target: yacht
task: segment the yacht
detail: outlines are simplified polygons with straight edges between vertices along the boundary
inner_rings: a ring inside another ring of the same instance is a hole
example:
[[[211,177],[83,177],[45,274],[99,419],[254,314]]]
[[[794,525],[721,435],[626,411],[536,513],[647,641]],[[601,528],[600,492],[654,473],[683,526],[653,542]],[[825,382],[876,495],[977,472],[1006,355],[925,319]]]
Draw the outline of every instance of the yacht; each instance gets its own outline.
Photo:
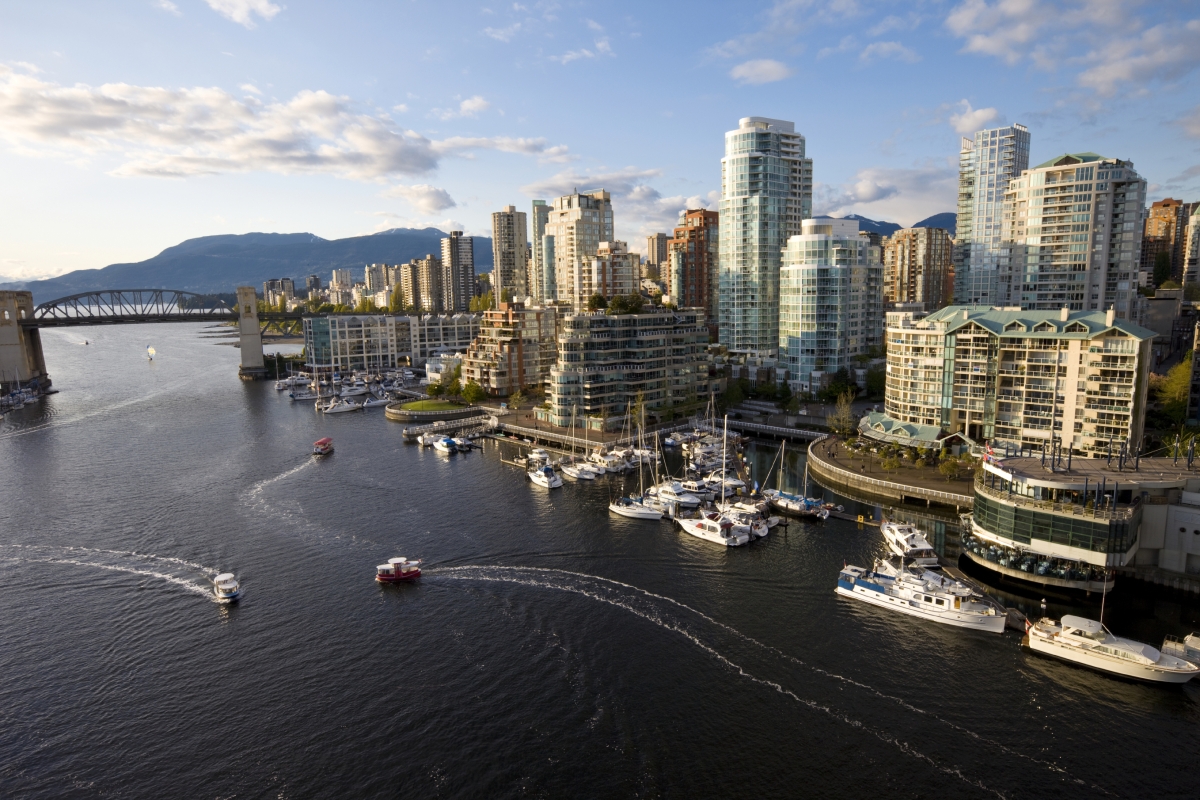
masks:
[[[422,434],[417,436],[417,443],[423,447],[433,446],[436,441],[441,438],[441,434]]]
[[[348,400],[339,398],[331,401],[328,405],[324,406],[321,410],[326,413],[339,413],[362,410],[362,405],[349,402]]]
[[[939,563],[938,556],[920,530],[911,525],[896,523],[885,520],[880,524],[881,531],[891,551],[895,554],[914,561],[924,567],[937,567]]]
[[[353,385],[349,385],[343,384],[340,394],[341,398],[347,398],[355,396],[359,396],[367,394],[368,390],[365,384],[360,381],[356,381]]]
[[[1165,653],[1147,644],[1115,636],[1100,622],[1073,615],[1065,615],[1056,623],[1053,619],[1044,618],[1037,622],[1026,622],[1027,634],[1022,643],[1035,652],[1051,656],[1102,672],[1146,682],[1180,684],[1188,682],[1200,671],[1200,666],[1179,656]],[[1163,649],[1174,643],[1166,641]]]
[[[640,519],[661,519],[663,515],[662,511],[644,503],[641,499],[634,496],[620,497],[609,504],[609,511],[625,517]]]
[[[677,504],[681,507],[690,508],[696,508],[700,506],[701,502],[700,498],[686,492],[679,482],[665,481],[656,487],[651,487],[650,492],[656,495],[660,501]]]
[[[769,526],[757,511],[749,511],[726,504],[718,507],[719,511],[718,515],[722,515],[734,523],[734,532],[743,531],[748,535],[750,540],[766,537],[769,531]]]
[[[708,477],[710,481],[718,481],[724,486],[725,496],[746,488],[746,484],[730,470],[712,472]]]
[[[234,602],[239,599],[241,593],[240,586],[233,573],[220,573],[213,580],[213,592],[217,602],[226,603]]]
[[[763,489],[762,494],[772,507],[780,511],[800,516],[810,516],[821,519],[827,519],[830,511],[818,500],[784,492],[777,489]]]
[[[620,458],[614,454],[603,452],[598,450],[588,455],[588,463],[596,466],[596,472],[602,474],[608,472],[616,473],[620,471],[622,464]]]
[[[561,472],[569,477],[580,480],[595,480],[597,476],[588,465],[573,462],[560,465]]]
[[[433,444],[434,449],[442,453],[452,454],[457,452],[457,446],[452,438],[443,436],[443,437],[436,439]]]
[[[733,522],[724,518],[713,520],[704,517],[692,519],[686,519],[680,518],[676,520],[685,532],[702,539],[727,546],[736,546],[746,544],[749,540],[749,535],[743,531],[735,531]]]
[[[977,595],[966,585],[913,564],[893,561],[877,561],[873,570],[851,565],[843,568],[838,577],[836,592],[841,595],[893,610],[908,615],[953,626],[998,633],[1003,633],[1007,617]]]
[[[679,484],[686,493],[697,497],[703,501],[711,501],[715,499],[719,487],[715,487],[702,480],[695,480],[689,479],[680,481]]]
[[[563,483],[562,478],[555,473],[552,467],[545,465],[538,469],[528,471],[527,474],[534,484],[550,489],[562,487]]]
[[[391,401],[386,397],[378,397],[372,396],[361,404],[363,408],[370,408],[382,406],[386,406]]]
[[[468,439],[463,437],[453,437],[453,441],[459,452],[466,452],[472,450],[476,446],[475,443]]]
[[[321,455],[321,456],[330,454],[334,451],[333,440],[329,437],[325,437],[316,441],[313,446],[313,451],[314,455]]]
[[[421,560],[409,560],[403,557],[389,559],[387,564],[377,565],[377,572],[375,580],[380,583],[395,583],[413,581],[421,576],[420,566]]]

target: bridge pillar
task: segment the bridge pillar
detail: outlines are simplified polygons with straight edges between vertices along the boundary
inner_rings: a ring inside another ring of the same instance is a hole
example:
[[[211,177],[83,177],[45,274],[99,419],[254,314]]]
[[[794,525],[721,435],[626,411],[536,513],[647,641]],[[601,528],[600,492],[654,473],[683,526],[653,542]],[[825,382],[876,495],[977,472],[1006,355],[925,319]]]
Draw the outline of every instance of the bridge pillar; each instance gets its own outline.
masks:
[[[24,387],[35,381],[40,389],[48,389],[52,383],[46,369],[39,330],[33,327],[25,328],[19,322],[33,318],[34,305],[31,292],[0,291],[0,393],[5,393],[16,387],[18,382]]]
[[[267,378],[262,345],[262,338],[257,309],[257,296],[253,287],[237,286],[241,361],[239,376],[244,380],[258,380]]]

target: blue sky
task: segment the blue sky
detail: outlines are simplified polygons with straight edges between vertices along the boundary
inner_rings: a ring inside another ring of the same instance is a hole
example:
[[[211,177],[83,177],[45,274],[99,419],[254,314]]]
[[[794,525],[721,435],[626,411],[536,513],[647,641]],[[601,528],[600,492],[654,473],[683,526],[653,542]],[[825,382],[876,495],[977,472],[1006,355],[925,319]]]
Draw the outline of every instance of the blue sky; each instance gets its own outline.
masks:
[[[309,2],[305,0],[163,0],[27,2],[6,1],[0,38],[0,276],[26,278],[143,259],[186,238],[222,233],[307,231],[333,239],[395,227],[457,227],[486,236],[492,211],[579,189],[604,187],[613,192],[617,235],[640,251],[645,233],[668,229],[683,206],[716,205],[724,133],[750,114],[794,120],[814,161],[816,213],[855,214],[907,224],[954,207],[959,134],[1011,121],[1030,127],[1034,164],[1065,151],[1090,150],[1131,160],[1151,184],[1151,196],[1200,200],[1200,4],[1193,2],[990,0],[903,3],[854,0],[711,3],[546,2]]]

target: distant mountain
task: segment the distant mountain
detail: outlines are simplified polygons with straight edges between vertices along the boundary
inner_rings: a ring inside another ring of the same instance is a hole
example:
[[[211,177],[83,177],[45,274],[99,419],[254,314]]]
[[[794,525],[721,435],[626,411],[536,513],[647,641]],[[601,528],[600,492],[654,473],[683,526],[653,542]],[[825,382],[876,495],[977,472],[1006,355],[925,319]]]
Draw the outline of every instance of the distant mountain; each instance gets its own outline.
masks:
[[[306,275],[318,274],[326,285],[333,269],[346,268],[355,270],[355,279],[361,279],[363,266],[370,263],[401,263],[430,254],[440,254],[440,241],[446,234],[436,228],[415,229],[398,228],[370,235],[329,241],[309,233],[257,233],[210,236],[187,240],[142,262],[110,265],[101,269],[79,270],[51,279],[0,284],[0,289],[33,291],[35,303],[75,294],[106,289],[163,288],[203,293],[229,293],[239,284],[260,287],[266,279],[292,277],[301,285]],[[492,269],[492,243],[489,237],[474,237],[476,272]]]
[[[895,223],[872,220],[856,214],[849,214],[842,218],[857,220],[859,223],[860,231],[872,232],[877,233],[883,236],[889,236],[902,228],[902,226]]]
[[[947,230],[952,238],[956,235],[956,228],[957,214],[952,212],[943,212],[929,217],[914,224],[910,227],[917,228],[941,228]]]

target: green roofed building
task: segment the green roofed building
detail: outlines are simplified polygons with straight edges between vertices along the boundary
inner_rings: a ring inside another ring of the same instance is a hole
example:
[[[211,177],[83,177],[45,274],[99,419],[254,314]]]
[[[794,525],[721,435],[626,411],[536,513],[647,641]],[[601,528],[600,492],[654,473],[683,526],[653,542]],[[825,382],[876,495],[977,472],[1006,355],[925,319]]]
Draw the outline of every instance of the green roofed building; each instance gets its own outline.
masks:
[[[979,306],[951,306],[918,320],[907,314],[890,314],[887,332],[887,366],[884,416],[888,421],[915,426],[922,441],[912,441],[913,446],[928,446],[930,427],[942,430],[939,441],[952,434],[1010,449],[1059,444],[1063,453],[1100,456],[1125,443],[1131,451],[1141,445],[1153,332],[1116,316],[1114,311],[1039,311]],[[880,418],[864,419],[859,429],[866,436],[894,441],[905,430]]]

